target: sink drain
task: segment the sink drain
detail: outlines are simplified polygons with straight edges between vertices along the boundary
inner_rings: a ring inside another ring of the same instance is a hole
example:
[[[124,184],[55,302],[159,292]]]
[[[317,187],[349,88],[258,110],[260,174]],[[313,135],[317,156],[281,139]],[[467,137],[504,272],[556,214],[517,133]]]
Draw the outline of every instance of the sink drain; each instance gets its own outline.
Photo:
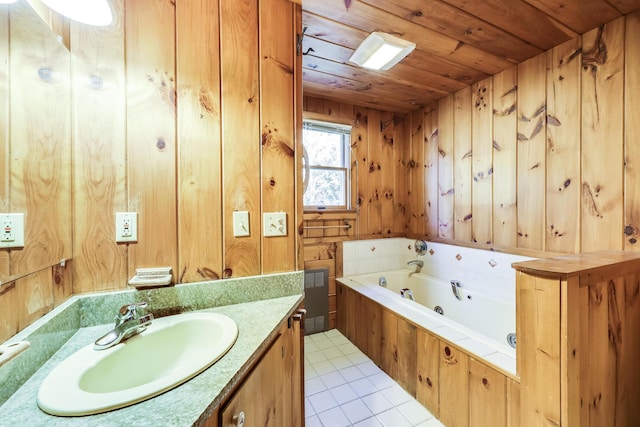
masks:
[[[516,334],[514,333],[509,333],[506,338],[508,343],[512,348],[516,348]]]
[[[444,311],[441,306],[435,306],[434,309],[434,311],[441,315],[444,315]]]

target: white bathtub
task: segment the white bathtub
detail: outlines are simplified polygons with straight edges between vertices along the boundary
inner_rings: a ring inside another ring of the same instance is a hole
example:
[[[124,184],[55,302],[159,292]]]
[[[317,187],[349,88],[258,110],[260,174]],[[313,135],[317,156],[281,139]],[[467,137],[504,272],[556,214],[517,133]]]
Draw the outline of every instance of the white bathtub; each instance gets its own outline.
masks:
[[[413,269],[400,269],[381,272],[362,274],[339,278],[339,282],[357,291],[416,324],[429,330],[434,334],[459,346],[472,354],[485,359],[506,371],[515,374],[515,349],[508,345],[507,335],[515,332],[515,304],[507,299],[502,300],[466,289],[463,282],[460,291],[462,299],[457,299],[451,289],[451,284],[423,273],[413,273]],[[414,301],[401,297],[400,292],[404,287],[413,291]],[[433,311],[436,305],[443,309],[444,316]],[[384,277],[387,283],[386,287],[379,286],[380,277]]]

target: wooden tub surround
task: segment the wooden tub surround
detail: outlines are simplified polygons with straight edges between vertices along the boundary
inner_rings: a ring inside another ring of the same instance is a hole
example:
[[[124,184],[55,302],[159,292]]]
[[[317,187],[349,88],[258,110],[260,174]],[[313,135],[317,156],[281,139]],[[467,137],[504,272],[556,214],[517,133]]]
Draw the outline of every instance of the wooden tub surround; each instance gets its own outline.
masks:
[[[640,371],[635,364],[640,362],[640,254],[618,251],[604,251],[513,263],[516,273],[517,375],[510,375],[483,359],[467,353],[453,343],[436,335],[341,283],[337,287],[337,328],[448,427],[465,426],[640,426]]]

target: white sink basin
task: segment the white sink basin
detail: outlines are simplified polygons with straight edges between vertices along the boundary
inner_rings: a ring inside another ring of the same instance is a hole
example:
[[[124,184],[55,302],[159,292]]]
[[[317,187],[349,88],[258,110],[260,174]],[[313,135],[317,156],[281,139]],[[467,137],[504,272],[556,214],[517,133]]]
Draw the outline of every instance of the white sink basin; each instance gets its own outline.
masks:
[[[234,344],[238,334],[237,324],[229,317],[216,313],[186,313],[178,315],[155,319],[145,331],[109,349],[96,352],[93,343],[81,349],[66,359],[53,369],[43,382],[38,393],[38,406],[48,414],[64,416],[78,416],[95,414],[127,406],[160,394],[189,380],[210,366],[223,356]]]

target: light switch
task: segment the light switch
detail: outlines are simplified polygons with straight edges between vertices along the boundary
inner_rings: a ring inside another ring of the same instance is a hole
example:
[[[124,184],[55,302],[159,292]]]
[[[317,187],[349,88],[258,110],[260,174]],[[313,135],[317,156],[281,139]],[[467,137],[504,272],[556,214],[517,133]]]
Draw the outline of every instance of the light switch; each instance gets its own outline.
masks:
[[[233,211],[233,229],[235,237],[245,237],[250,235],[249,222],[249,215],[248,211]]]

